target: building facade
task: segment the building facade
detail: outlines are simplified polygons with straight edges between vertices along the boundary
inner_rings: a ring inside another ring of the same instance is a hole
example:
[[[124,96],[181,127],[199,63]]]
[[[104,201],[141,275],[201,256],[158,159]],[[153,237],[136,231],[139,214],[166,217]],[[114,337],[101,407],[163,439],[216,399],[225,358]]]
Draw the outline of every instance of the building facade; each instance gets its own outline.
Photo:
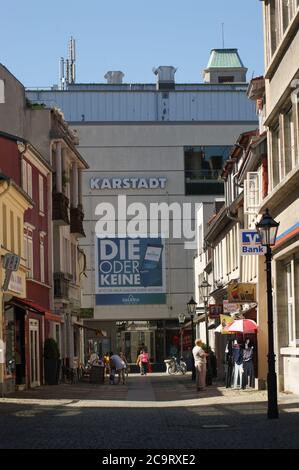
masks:
[[[196,204],[211,202],[215,196],[223,194],[223,185],[218,176],[238,135],[246,129],[256,127],[256,117],[253,106],[246,98],[246,71],[236,50],[215,50],[207,68],[205,84],[177,84],[174,77],[175,67],[157,67],[157,84],[126,84],[121,82],[123,74],[107,74],[108,84],[69,84],[65,90],[27,90],[27,96],[32,102],[60,107],[64,113],[65,118],[77,131],[80,138],[79,148],[90,167],[83,175],[83,203],[86,216],[84,227],[87,237],[81,244],[87,256],[87,277],[84,281],[83,306],[93,317],[85,322],[86,326],[107,331],[107,337],[97,346],[101,349],[123,349],[131,362],[135,362],[137,349],[141,343],[147,344],[152,362],[161,363],[166,356],[175,351],[178,333],[178,315],[186,310],[186,305],[193,293],[193,257],[196,247],[195,234],[185,238],[190,220],[194,231]],[[129,252],[131,244],[131,255],[139,266],[135,283],[132,287],[133,274],[121,247]],[[128,227],[138,232],[136,245],[127,231]],[[181,231],[179,235],[172,230],[174,220],[179,224]],[[151,235],[150,225],[153,220],[161,225],[154,225],[155,241]],[[101,242],[104,231],[109,243]],[[184,242],[192,243],[187,250]],[[213,73],[213,82],[207,76]],[[191,204],[190,214],[186,204]],[[169,237],[167,224],[170,219]],[[187,212],[183,214],[183,203]]]
[[[33,207],[33,200],[22,189],[20,185],[20,175],[16,164],[20,159],[17,142],[9,137],[0,135],[0,218],[1,222],[0,237],[0,254],[1,258],[0,279],[0,299],[1,303],[0,314],[0,389],[3,394],[14,390],[17,380],[17,374],[21,373],[20,366],[25,368],[25,348],[21,348],[21,339],[25,333],[24,317],[15,306],[18,301],[22,302],[26,297],[27,293],[26,282],[26,276],[27,270],[23,235],[24,229],[24,215],[26,210]],[[14,255],[19,258],[19,264],[7,279],[8,274],[4,263],[5,257]],[[16,181],[1,169],[3,162],[8,162],[7,169],[11,165],[11,172]],[[30,346],[29,330],[27,330],[27,341]],[[32,318],[28,317],[27,328]]]
[[[78,247],[78,239],[85,236],[82,223],[84,215],[82,210],[81,173],[88,166],[77,150],[78,139],[75,133],[69,128],[60,111],[33,104],[26,98],[24,87],[4,66],[0,64],[0,78],[3,84],[3,92],[0,116],[0,131],[20,136],[18,140],[23,141],[21,168],[17,176],[25,191],[35,197],[34,209],[26,215],[25,235],[28,274],[27,278],[29,301],[33,303],[27,307],[43,314],[43,334],[38,337],[42,347],[44,338],[53,337],[58,343],[63,364],[67,368],[76,368],[83,360],[84,341],[83,323],[80,318],[81,306],[81,282],[85,267],[85,255],[82,249]]]
[[[266,98],[265,123],[267,127],[269,166],[269,193],[260,207],[261,214],[267,207],[272,216],[280,223],[277,240],[274,250],[273,272],[275,315],[276,345],[278,381],[279,389],[299,393],[299,291],[298,287],[299,277],[299,239],[299,194],[298,190],[299,174],[299,104],[298,88],[299,84],[299,0],[291,0],[287,2],[279,1],[264,1],[264,9],[265,63],[265,92]]]

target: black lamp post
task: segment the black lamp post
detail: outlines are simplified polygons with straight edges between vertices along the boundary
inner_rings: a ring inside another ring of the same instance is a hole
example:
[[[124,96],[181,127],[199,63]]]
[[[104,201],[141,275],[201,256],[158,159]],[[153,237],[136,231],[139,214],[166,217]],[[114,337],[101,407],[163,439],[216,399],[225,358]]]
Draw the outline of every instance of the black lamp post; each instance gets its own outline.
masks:
[[[193,320],[196,309],[197,304],[194,300],[192,296],[190,300],[187,304],[188,313],[191,319],[191,333],[192,349],[194,346],[195,339],[194,336],[194,327]],[[196,378],[196,373],[194,360],[193,353],[191,358],[192,360],[192,380],[195,380]]]
[[[209,340],[208,319],[208,303],[211,286],[206,279],[199,285],[199,288],[200,294],[204,302],[205,322],[206,335],[206,339],[207,353],[209,353]],[[210,356],[207,356],[207,362],[206,381],[206,385],[212,385],[212,380],[211,365]]]
[[[265,255],[266,260],[265,260],[267,276],[267,299],[268,321],[268,374],[267,378],[268,400],[268,419],[275,419],[279,417],[277,398],[277,379],[275,369],[274,337],[273,328],[273,310],[272,287],[272,276],[271,267],[272,253],[271,246],[275,245],[276,238],[279,225],[270,215],[267,208],[260,221],[256,224],[256,228],[259,234],[262,246],[267,248]]]
[[[178,315],[178,318],[180,326],[180,356],[182,359],[183,355],[183,326],[185,321],[185,317],[184,313],[182,313]]]

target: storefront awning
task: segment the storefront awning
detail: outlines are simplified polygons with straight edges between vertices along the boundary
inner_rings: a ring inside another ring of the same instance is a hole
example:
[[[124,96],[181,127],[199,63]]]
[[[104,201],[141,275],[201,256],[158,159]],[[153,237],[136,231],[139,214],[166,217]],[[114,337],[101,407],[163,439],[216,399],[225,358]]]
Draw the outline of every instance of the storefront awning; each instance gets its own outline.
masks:
[[[56,321],[54,322],[60,323],[62,322],[62,318],[57,314],[52,313],[52,312],[47,310],[47,309],[32,301],[27,299],[23,299],[14,297],[13,299],[8,302],[7,303],[7,304],[14,305],[25,308],[27,308],[36,313],[41,314],[45,316],[45,320],[52,321]]]
[[[61,316],[57,314],[51,313],[53,312],[46,311],[45,314],[45,320],[50,321],[52,321],[58,323],[63,323],[63,320]]]

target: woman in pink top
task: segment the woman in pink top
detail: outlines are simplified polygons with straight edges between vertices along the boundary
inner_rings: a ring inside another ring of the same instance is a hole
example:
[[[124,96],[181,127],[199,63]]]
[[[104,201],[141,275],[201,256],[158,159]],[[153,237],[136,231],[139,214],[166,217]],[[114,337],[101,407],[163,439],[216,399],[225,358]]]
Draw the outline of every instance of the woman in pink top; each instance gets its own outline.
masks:
[[[140,367],[140,371],[141,375],[146,375],[147,373],[147,368],[149,361],[149,357],[148,353],[143,350],[139,354],[137,362],[138,363]]]

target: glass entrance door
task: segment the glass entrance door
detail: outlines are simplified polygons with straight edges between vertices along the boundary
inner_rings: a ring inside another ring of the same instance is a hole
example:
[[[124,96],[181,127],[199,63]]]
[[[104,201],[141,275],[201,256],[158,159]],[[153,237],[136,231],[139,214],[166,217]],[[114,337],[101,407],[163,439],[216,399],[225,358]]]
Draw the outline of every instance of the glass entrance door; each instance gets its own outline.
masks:
[[[30,362],[30,387],[35,387],[40,385],[40,365],[39,342],[39,324],[38,320],[34,320],[30,319],[29,322],[29,340]]]
[[[137,354],[140,348],[143,344],[149,354],[150,359],[151,363],[156,361],[155,352],[155,332],[149,330],[147,331],[122,331],[120,337],[120,350],[124,352],[129,363],[136,363],[137,358]]]

